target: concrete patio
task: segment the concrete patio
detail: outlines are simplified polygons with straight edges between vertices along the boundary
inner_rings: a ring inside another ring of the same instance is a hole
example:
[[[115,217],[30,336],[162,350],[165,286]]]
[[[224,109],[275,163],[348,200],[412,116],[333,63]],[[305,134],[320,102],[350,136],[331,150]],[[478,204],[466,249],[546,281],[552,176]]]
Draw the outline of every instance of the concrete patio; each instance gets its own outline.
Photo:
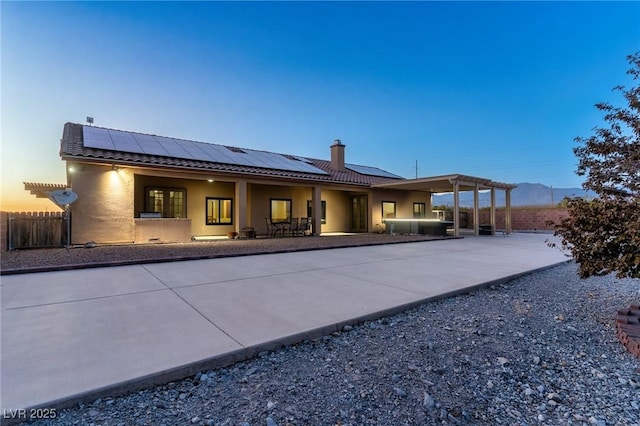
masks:
[[[35,407],[61,407],[107,395],[113,395],[149,385],[178,379],[207,368],[213,368],[251,357],[259,352],[337,331],[345,325],[385,316],[428,301],[499,282],[568,261],[560,251],[548,247],[544,241],[555,238],[547,234],[513,234],[508,237],[496,236],[275,254],[3,276],[0,289],[1,307],[1,409],[6,410]]]

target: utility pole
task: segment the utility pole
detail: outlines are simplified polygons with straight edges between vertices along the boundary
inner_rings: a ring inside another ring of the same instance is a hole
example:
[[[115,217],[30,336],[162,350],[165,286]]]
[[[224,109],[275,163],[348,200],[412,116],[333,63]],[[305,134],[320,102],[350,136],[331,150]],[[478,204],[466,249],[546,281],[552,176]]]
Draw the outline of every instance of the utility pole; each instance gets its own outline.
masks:
[[[553,208],[554,204],[553,190],[553,186],[551,184],[551,205]]]
[[[415,163],[415,167],[414,165],[415,171],[415,177],[417,180],[418,176],[418,162],[416,159]]]

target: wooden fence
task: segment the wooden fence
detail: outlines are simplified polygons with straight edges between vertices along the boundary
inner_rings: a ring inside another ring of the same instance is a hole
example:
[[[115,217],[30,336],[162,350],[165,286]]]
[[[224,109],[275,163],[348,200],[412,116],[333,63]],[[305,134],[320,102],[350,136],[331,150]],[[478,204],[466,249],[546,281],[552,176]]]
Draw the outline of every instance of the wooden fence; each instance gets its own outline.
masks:
[[[29,213],[10,213],[6,214],[7,226],[6,230],[7,246],[7,250],[30,248],[40,248],[63,247],[67,245],[67,220],[65,212],[31,212]]]

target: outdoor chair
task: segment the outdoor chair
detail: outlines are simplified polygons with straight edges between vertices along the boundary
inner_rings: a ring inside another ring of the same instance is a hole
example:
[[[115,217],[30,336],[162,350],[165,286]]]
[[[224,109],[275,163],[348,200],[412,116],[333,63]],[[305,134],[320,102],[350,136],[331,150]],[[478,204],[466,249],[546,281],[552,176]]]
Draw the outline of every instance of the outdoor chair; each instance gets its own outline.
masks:
[[[301,218],[298,226],[298,234],[304,236],[306,236],[309,229],[310,222],[310,218],[306,217],[302,217],[304,218]]]
[[[291,236],[295,236],[298,234],[299,230],[299,218],[295,217],[296,218],[292,218],[287,230],[290,232]]]
[[[267,227],[267,231],[266,235],[268,238],[275,237],[277,232],[278,232],[278,227],[273,224],[270,218],[265,218]]]

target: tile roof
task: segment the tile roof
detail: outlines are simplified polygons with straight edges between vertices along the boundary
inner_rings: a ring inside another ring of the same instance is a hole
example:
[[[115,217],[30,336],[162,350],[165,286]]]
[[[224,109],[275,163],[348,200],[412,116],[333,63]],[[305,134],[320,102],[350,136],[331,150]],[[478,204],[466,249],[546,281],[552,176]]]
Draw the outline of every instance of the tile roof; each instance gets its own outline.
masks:
[[[85,146],[83,132],[84,125],[66,122],[61,140],[60,155],[63,160],[92,160],[100,162],[111,163],[115,162],[139,166],[179,168],[197,171],[210,171],[219,173],[244,174],[263,177],[289,179],[367,186],[383,183],[404,180],[400,176],[396,179],[388,177],[368,175],[347,169],[343,172],[331,169],[331,161],[307,158],[310,164],[327,173],[323,174],[242,165],[147,154],[132,152],[94,148]]]

